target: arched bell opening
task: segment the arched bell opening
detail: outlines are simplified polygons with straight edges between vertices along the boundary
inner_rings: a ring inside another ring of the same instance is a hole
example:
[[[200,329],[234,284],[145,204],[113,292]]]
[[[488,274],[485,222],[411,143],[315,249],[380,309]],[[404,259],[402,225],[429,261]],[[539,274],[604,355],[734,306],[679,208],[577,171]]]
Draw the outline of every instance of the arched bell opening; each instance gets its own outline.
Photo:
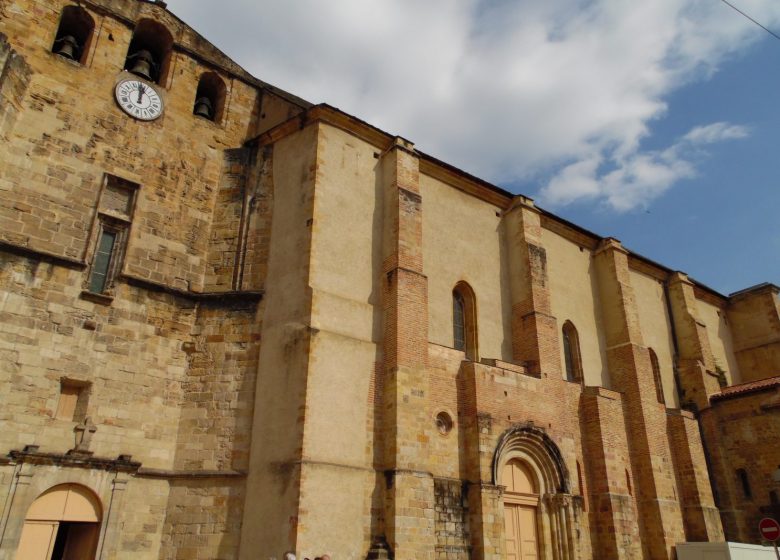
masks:
[[[169,31],[161,24],[155,21],[147,19],[142,19],[137,24],[129,46],[124,69],[147,80],[164,86],[167,80],[173,43],[173,38]]]
[[[195,100],[193,108],[193,114],[218,123],[221,122],[225,102],[226,88],[224,81],[215,72],[207,72],[201,75],[196,92]]]
[[[89,488],[76,484],[61,484],[46,490],[32,503],[26,515],[16,557],[28,560],[91,560],[95,558],[103,513],[100,500]]]
[[[504,519],[503,530],[507,557],[516,560],[569,560],[577,557],[575,511],[570,489],[568,473],[560,451],[557,446],[542,429],[528,425],[512,427],[501,436],[494,456],[493,467],[494,484],[504,489],[499,506]]]
[[[83,65],[86,61],[90,46],[95,26],[94,20],[86,10],[78,6],[65,6],[62,11],[58,28],[51,50],[55,54]]]

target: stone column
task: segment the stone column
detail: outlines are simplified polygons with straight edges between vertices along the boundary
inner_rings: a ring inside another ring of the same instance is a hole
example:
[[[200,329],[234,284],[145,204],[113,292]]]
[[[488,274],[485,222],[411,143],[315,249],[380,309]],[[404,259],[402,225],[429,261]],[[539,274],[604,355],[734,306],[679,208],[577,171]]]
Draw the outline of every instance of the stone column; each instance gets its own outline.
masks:
[[[623,393],[627,431],[636,498],[639,515],[641,541],[647,557],[654,559],[669,558],[675,543],[684,541],[685,537],[680,508],[675,495],[673,465],[667,437],[665,406],[657,402],[654,377],[648,349],[644,346],[633,289],[631,285],[627,252],[616,239],[608,238],[603,240],[594,257],[598,276],[607,350],[607,362],[614,388]]]
[[[550,290],[547,275],[547,258],[546,251],[542,244],[540,216],[531,199],[518,195],[505,215],[507,234],[510,274],[509,273],[512,304],[512,345],[514,362],[525,364],[530,374],[560,378],[562,374],[557,320],[552,314],[550,302]]]
[[[105,519],[101,530],[100,539],[97,556],[98,560],[105,560],[114,557],[118,548],[121,529],[121,522],[124,498],[127,485],[129,481],[129,476],[124,473],[117,473],[112,483],[110,499],[108,506],[104,514]]]
[[[410,143],[397,137],[394,144],[385,154],[381,162],[384,190],[383,271],[383,402],[385,407],[383,421],[385,463],[387,479],[386,512],[386,536],[396,560],[432,560],[435,552],[433,479],[428,467],[428,444],[432,421],[427,415],[428,390],[427,363],[428,339],[427,316],[427,279],[423,273],[422,242],[422,202],[419,185],[419,159]]]
[[[0,536],[0,558],[12,558],[16,552],[29,505],[34,498],[28,495],[35,471],[33,465],[23,463],[14,473],[15,480],[11,482],[13,486],[7,498],[8,504],[4,511],[3,527]]]
[[[582,398],[581,422],[585,455],[585,466],[588,472],[590,506],[592,523],[591,530],[594,558],[609,560],[636,558],[641,557],[637,513],[634,498],[629,494],[625,473],[630,467],[630,463],[623,402],[620,394],[600,387],[585,387]]]
[[[709,407],[709,395],[720,392],[720,387],[717,376],[714,371],[714,362],[707,331],[705,324],[699,319],[693,285],[685,274],[676,271],[668,281],[669,298],[675,330],[678,353],[677,367],[681,388],[683,392],[681,404],[693,404],[699,411]]]

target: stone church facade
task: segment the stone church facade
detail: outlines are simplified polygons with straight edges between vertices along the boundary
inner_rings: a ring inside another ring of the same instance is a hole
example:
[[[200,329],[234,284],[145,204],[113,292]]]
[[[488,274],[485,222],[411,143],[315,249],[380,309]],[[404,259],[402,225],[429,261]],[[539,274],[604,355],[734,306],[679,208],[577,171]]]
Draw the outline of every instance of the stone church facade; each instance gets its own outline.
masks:
[[[757,519],[778,512],[780,452],[780,307],[777,286],[764,284],[727,296],[539,208],[528,197],[514,195],[426,154],[412,144],[332,107],[309,103],[251,76],[157,2],[134,0],[0,0],[0,483],[0,559],[267,559],[293,549],[301,558],[330,553],[336,560],[669,559],[682,541],[758,541]]]

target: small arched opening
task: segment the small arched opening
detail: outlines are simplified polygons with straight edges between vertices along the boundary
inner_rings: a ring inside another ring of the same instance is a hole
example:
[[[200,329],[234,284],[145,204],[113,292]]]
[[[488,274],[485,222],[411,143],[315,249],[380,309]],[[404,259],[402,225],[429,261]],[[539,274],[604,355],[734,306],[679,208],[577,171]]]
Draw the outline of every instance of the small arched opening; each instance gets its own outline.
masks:
[[[466,359],[473,361],[478,360],[478,341],[476,297],[471,287],[468,283],[462,281],[457,283],[452,293],[453,303],[453,347],[457,350],[465,351]]]
[[[580,347],[579,339],[577,330],[572,322],[567,320],[564,324],[562,330],[564,361],[566,376],[567,380],[573,382],[583,382],[583,374]]]
[[[169,71],[173,40],[171,33],[161,24],[155,21],[147,19],[142,19],[137,24],[129,46],[124,69],[149,81],[165,86]]]
[[[218,123],[221,122],[224,108],[226,93],[226,87],[224,81],[215,72],[207,72],[201,75],[196,93],[193,109],[193,114]]]
[[[83,65],[86,61],[91,44],[95,23],[91,15],[82,7],[70,5],[63,8],[54,42],[51,49],[53,53]]]
[[[75,484],[62,484],[51,488],[41,494],[31,505],[26,516],[16,557],[28,560],[94,560],[97,547],[102,517],[102,507],[98,498],[89,488]]]
[[[752,490],[749,479],[747,471],[741,468],[736,470],[736,475],[741,487],[743,498],[747,500],[752,500]]]

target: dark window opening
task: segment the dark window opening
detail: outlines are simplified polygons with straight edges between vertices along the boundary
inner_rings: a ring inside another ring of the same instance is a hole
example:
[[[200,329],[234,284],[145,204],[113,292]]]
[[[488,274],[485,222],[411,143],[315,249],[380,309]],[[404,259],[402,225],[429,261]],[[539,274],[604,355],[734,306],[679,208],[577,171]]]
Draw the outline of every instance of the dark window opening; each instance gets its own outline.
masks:
[[[103,293],[106,289],[108,281],[109,268],[112,263],[113,253],[117,238],[117,231],[102,230],[101,234],[95,254],[90,281],[89,290],[94,293]]]
[[[62,12],[58,29],[52,48],[52,52],[73,61],[84,64],[88,53],[95,25],[94,21],[87,11],[77,6],[66,6]]]
[[[752,491],[749,480],[747,472],[743,469],[737,469],[736,474],[741,485],[743,497],[747,499],[752,499]]]
[[[661,404],[665,403],[660,367],[658,359],[656,354],[652,348],[650,348],[649,352],[652,370],[657,400]]]
[[[770,503],[772,506],[776,506],[780,505],[780,497],[777,490],[771,490],[769,493],[769,499]]]
[[[581,382],[583,377],[579,342],[577,330],[570,321],[566,321],[562,330],[565,371],[567,380],[573,382]]]
[[[472,288],[465,282],[459,282],[452,291],[453,303],[453,344],[454,348],[465,352],[466,359],[474,361],[478,359],[478,344],[476,299]]]
[[[463,297],[460,293],[456,292],[453,295],[453,324],[454,348],[461,351],[465,350],[465,303]]]
[[[147,80],[164,86],[168,76],[173,40],[172,36],[161,23],[145,19],[138,22],[128,49],[124,69]]]
[[[201,76],[196,93],[193,114],[218,123],[222,120],[222,117],[226,93],[226,86],[222,79],[216,74],[212,72],[207,72]]]

